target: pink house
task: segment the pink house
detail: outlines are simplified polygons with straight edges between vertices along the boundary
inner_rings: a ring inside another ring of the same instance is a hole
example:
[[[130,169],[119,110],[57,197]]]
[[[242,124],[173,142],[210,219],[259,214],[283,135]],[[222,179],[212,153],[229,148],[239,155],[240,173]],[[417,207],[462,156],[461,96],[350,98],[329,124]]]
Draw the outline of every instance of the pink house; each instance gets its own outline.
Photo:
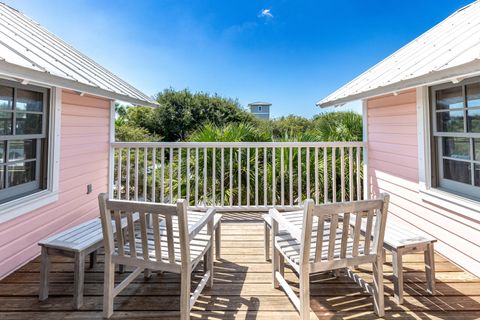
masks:
[[[113,140],[114,100],[120,100],[134,104],[155,105],[153,100],[90,59],[21,13],[0,2],[1,31],[0,52],[0,278],[4,277],[39,254],[38,241],[48,236],[98,215],[97,194],[108,190],[108,182],[110,163],[110,144]]]
[[[367,144],[365,166],[369,196],[384,192],[390,193],[391,197],[389,224],[404,224],[412,228],[418,228],[437,238],[439,242],[436,248],[439,252],[468,271],[480,277],[480,43],[480,1],[475,2],[455,12],[451,16],[327,97],[317,103],[322,107],[341,105],[349,101],[363,100],[364,138]]]

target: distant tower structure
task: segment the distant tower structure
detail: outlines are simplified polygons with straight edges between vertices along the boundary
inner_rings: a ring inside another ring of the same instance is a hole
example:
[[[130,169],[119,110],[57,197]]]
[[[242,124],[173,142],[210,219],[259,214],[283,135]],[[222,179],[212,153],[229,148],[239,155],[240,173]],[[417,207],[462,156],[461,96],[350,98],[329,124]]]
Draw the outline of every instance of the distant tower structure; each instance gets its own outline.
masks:
[[[250,108],[250,112],[256,116],[256,117],[267,120],[270,118],[270,108],[272,104],[267,102],[255,102],[248,104],[248,106]]]

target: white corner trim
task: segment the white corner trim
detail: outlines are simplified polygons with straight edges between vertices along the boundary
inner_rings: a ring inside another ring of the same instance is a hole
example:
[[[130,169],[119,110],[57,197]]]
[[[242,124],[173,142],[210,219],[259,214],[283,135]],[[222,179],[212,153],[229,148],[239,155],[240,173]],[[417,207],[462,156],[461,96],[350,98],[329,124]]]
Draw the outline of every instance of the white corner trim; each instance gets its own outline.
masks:
[[[110,111],[109,130],[109,160],[108,189],[109,197],[113,199],[114,181],[114,148],[113,144],[115,141],[115,101],[111,101]]]
[[[432,188],[432,172],[431,149],[431,132],[430,128],[431,122],[428,86],[423,86],[416,89],[417,126],[418,144],[418,160],[419,190],[420,198],[424,201],[445,209],[450,210],[460,215],[475,219],[480,219],[480,202],[437,188]]]
[[[416,89],[416,104],[417,126],[418,150],[418,171],[419,185],[420,189],[429,189],[431,186],[431,169],[430,128],[429,103],[428,94],[428,86],[423,86]]]
[[[368,150],[369,146],[368,141],[368,102],[365,98],[362,102],[362,126],[363,134],[362,132],[364,145],[363,152],[363,177],[364,175],[363,184],[363,196],[364,200],[370,199],[370,194],[369,189],[370,191],[369,175],[368,166],[369,168],[368,159]]]
[[[59,182],[60,155],[61,127],[61,110],[62,88],[55,87],[50,90],[51,97],[50,98],[49,127],[51,128],[48,133],[49,141],[47,153],[48,162],[47,173],[47,189],[1,204],[0,205],[0,224],[40,208],[58,200]]]

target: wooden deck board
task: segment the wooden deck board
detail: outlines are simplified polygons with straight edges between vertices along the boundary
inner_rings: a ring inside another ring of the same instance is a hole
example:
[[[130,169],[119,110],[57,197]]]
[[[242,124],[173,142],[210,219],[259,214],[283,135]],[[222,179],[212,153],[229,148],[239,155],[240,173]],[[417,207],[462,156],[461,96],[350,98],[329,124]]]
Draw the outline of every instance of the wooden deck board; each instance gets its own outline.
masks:
[[[227,215],[226,221],[222,227],[222,260],[215,262],[215,274],[214,287],[204,291],[191,313],[192,319],[299,319],[297,314],[284,292],[273,288],[271,284],[271,264],[263,260],[263,225],[258,221],[259,213],[243,214]],[[101,319],[103,278],[103,255],[98,256],[99,263],[92,269],[86,269],[85,282],[85,304],[79,312],[72,309],[73,275],[73,262],[66,258],[53,258],[50,297],[44,303],[37,300],[39,277],[39,259],[34,260],[0,282],[0,319]],[[425,290],[426,282],[423,270],[423,254],[405,255],[405,303],[401,306],[396,305],[393,299],[391,257],[387,256],[385,271],[386,319],[480,319],[480,279],[464,271],[439,255],[435,255],[437,270],[437,296],[429,296]],[[147,280],[140,276],[115,299],[115,311],[113,319],[178,319],[179,275],[166,273],[154,276]],[[312,277],[311,292],[311,305],[318,319],[375,319],[371,297],[364,292],[346,277],[334,278],[326,273]],[[297,276],[290,270],[286,270],[286,278],[297,292]],[[364,265],[357,271],[367,280],[371,280],[370,266]],[[116,281],[121,281],[128,273],[116,274]],[[238,223],[246,219],[247,223]]]

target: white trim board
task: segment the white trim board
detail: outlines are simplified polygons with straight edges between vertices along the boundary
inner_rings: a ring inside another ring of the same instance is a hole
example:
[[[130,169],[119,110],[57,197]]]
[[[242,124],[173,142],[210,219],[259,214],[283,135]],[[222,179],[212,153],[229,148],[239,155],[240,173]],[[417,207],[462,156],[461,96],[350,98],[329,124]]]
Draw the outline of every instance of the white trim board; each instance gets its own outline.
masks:
[[[62,98],[62,89],[57,87],[50,88],[49,123],[50,129],[48,133],[49,140],[47,154],[48,152],[47,177],[47,189],[1,204],[0,205],[0,223],[2,223],[31,212],[58,200],[60,159],[61,122]]]
[[[478,220],[480,217],[480,202],[475,200],[445,191],[440,188],[432,187],[432,173],[431,142],[431,132],[430,127],[431,119],[429,95],[429,87],[423,86],[416,89],[417,128],[418,144],[418,169],[419,193],[422,200],[442,208],[453,211],[463,216]]]

